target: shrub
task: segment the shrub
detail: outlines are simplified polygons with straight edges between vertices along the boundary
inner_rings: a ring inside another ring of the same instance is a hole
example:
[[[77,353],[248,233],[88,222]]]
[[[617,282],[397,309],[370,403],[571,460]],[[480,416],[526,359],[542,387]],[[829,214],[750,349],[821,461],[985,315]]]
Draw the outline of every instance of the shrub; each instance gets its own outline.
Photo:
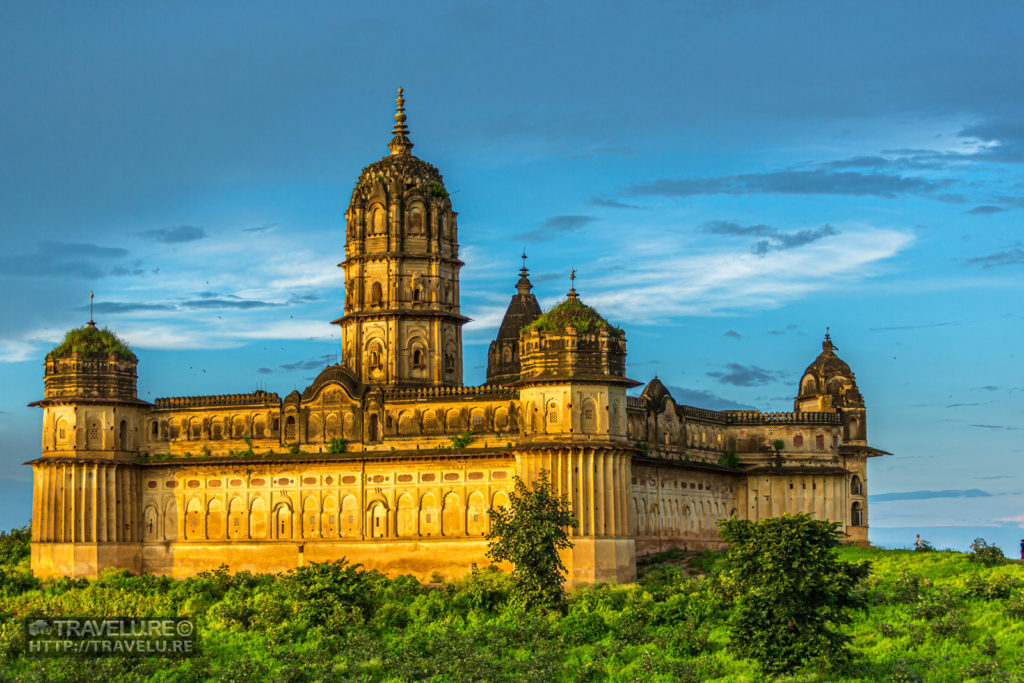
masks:
[[[557,551],[573,547],[566,530],[579,524],[571,512],[566,498],[555,496],[546,470],[541,470],[537,480],[529,487],[517,475],[513,491],[509,494],[509,507],[490,508],[491,528],[486,537],[489,543],[488,556],[496,562],[508,561],[513,563],[512,582],[512,602],[519,608],[543,607],[565,609],[564,574],[566,570]]]
[[[30,556],[30,548],[31,534],[29,526],[24,526],[19,528],[15,528],[8,532],[0,532],[0,565],[16,565]]]
[[[462,449],[468,447],[469,445],[475,438],[471,431],[466,431],[458,435],[450,437],[450,440],[454,448]]]
[[[832,665],[848,660],[848,637],[836,628],[851,621],[850,609],[866,607],[866,602],[857,589],[869,573],[870,563],[848,563],[839,560],[835,553],[840,544],[839,523],[811,519],[807,513],[770,518],[755,522],[733,518],[720,521],[721,536],[730,544],[728,553],[731,569],[723,575],[723,588],[734,604],[728,623],[731,649],[741,656],[756,660],[765,672],[773,674],[791,671],[812,660]]]
[[[328,446],[328,453],[333,454],[340,454],[345,452],[347,447],[347,441],[340,437],[334,437],[330,439]]]
[[[997,545],[987,543],[984,538],[977,538],[970,544],[971,553],[969,553],[969,560],[989,567],[1004,564],[1007,560],[1002,551]]]
[[[717,464],[728,467],[737,468],[740,466],[740,461],[735,450],[726,450],[721,455]]]

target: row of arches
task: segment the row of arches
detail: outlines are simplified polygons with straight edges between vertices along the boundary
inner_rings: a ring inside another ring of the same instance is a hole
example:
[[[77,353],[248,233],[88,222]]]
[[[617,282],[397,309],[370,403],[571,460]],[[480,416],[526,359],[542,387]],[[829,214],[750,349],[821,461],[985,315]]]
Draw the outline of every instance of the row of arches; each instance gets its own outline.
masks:
[[[489,507],[507,507],[509,498],[504,491],[493,492],[489,502],[482,491],[472,491],[465,500],[456,492],[440,494],[428,492],[416,498],[410,493],[403,493],[392,506],[383,498],[372,499],[361,509],[356,497],[350,493],[339,498],[332,495],[321,498],[311,495],[302,500],[301,507],[295,508],[291,500],[281,500],[269,505],[263,497],[257,496],[247,501],[241,497],[235,497],[226,502],[218,497],[205,501],[194,496],[184,503],[183,535],[186,540],[282,540],[302,539],[482,536],[489,530]],[[146,506],[143,518],[143,536],[146,541],[172,540],[178,537],[178,502],[170,499],[161,509],[155,502]]]
[[[69,449],[81,446],[90,450],[102,450],[106,449],[123,450],[131,450],[132,446],[130,431],[127,419],[116,421],[116,432],[114,424],[109,427],[112,433],[109,441],[105,440],[104,423],[98,416],[87,419],[85,423],[84,442],[80,444],[76,442],[81,438],[68,419],[60,416],[54,423],[52,434],[48,435],[53,449]]]
[[[631,511],[631,528],[637,537],[691,537],[698,538],[718,535],[716,521],[736,515],[736,508],[722,501],[686,501],[678,499],[664,499],[648,502],[647,497],[633,497],[633,507]]]
[[[237,415],[229,416],[195,416],[160,420],[154,418],[147,423],[147,435],[151,441],[180,439],[191,440],[212,440],[243,439],[247,433],[251,438],[273,438],[279,435],[281,427],[281,417],[274,415],[269,416],[263,415],[251,416]],[[290,425],[294,431],[295,417],[290,415],[285,421],[287,430]]]
[[[452,230],[455,222],[447,209],[434,207],[430,211],[422,200],[414,200],[404,209],[404,234],[411,237],[432,237],[439,236],[446,239],[452,238]],[[367,237],[383,236],[389,233],[389,226],[392,222],[391,211],[380,202],[375,202],[367,209],[364,230]],[[394,233],[399,233],[399,226],[391,226]],[[356,224],[354,227],[357,231],[360,226]]]

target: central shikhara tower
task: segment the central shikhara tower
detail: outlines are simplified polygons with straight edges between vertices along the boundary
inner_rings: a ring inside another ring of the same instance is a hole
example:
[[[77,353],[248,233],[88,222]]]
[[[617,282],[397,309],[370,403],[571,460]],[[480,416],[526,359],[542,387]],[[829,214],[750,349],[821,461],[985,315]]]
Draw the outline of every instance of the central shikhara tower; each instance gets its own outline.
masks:
[[[853,543],[867,544],[867,458],[884,452],[867,446],[865,405],[852,372],[826,333],[821,353],[800,377],[793,412],[715,411],[678,404],[656,377],[635,397],[626,392],[640,384],[626,377],[626,336],[570,290],[563,302],[542,314],[524,263],[505,317],[488,352],[487,385],[466,387],[463,378],[457,217],[438,169],[412,155],[401,88],[388,155],[362,170],[346,212],[344,300],[341,362],[324,368],[310,386],[282,397],[266,391],[139,400],[136,395],[137,357],[113,334],[89,321],[46,356],[44,378],[42,454],[33,461],[32,568],[37,575],[91,576],[108,567],[184,576],[226,564],[233,570],[276,571],[341,557],[392,573],[454,577],[485,563],[489,508],[505,505],[516,476],[530,482],[545,470],[578,519],[565,559],[571,582],[630,581],[636,576],[636,557],[677,546],[692,550],[719,546],[715,520],[735,515],[751,520],[801,510],[839,523]]]

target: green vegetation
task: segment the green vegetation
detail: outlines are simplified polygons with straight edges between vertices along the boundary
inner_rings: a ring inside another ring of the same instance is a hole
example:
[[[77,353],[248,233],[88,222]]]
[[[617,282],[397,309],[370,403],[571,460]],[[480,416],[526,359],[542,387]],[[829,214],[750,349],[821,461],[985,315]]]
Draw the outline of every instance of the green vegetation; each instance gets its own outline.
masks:
[[[817,661],[829,669],[847,662],[849,637],[838,628],[853,621],[849,610],[866,607],[866,598],[858,589],[870,572],[870,564],[840,562],[835,551],[841,545],[839,523],[813,519],[806,513],[768,518],[757,522],[732,518],[719,522],[721,536],[730,544],[728,554],[729,570],[723,574],[722,586],[732,608],[728,621],[731,649],[740,656],[756,660],[768,674],[790,673],[805,664]]]
[[[488,557],[498,562],[507,561],[513,563],[512,580],[512,604],[522,609],[541,608],[564,610],[566,596],[564,586],[566,569],[558,552],[573,547],[567,531],[579,524],[571,513],[568,501],[555,495],[546,470],[541,470],[537,480],[528,486],[516,475],[513,491],[509,495],[510,506],[490,509],[491,529],[486,536],[489,543]]]
[[[124,341],[106,327],[101,329],[87,325],[72,329],[67,332],[63,341],[51,351],[55,357],[62,357],[67,356],[74,352],[78,352],[83,358],[107,358],[112,352],[119,360],[130,361],[137,361],[136,357]]]
[[[430,187],[430,194],[435,197],[447,197],[448,193],[444,187],[440,182],[433,182]]]
[[[334,437],[329,440],[327,452],[331,454],[340,454],[345,452],[347,447],[347,441],[340,437]]]
[[[970,545],[971,552],[969,558],[973,561],[988,567],[997,566],[1006,563],[1007,560],[999,547],[993,544],[989,544],[982,538],[976,538]]]
[[[586,332],[595,331],[605,326],[614,331],[621,331],[608,323],[592,308],[576,299],[566,299],[536,319],[523,329],[527,330],[534,329],[551,332],[561,332],[568,326],[572,326],[579,332]]]
[[[735,450],[725,450],[718,459],[718,464],[726,467],[737,468],[740,466],[740,461]]]
[[[450,437],[453,448],[458,449],[463,449],[468,447],[469,445],[475,438],[471,431],[466,431],[460,434]]]
[[[426,585],[408,577],[389,578],[342,562],[307,566],[281,575],[230,574],[220,569],[183,580],[107,571],[98,580],[68,579],[37,581],[28,572],[26,529],[0,537],[0,680],[37,681],[326,681],[463,681],[765,681],[755,663],[738,657],[728,646],[730,609],[720,573],[730,569],[728,557],[722,553],[681,554],[672,550],[647,563],[637,584],[597,585],[570,590],[564,611],[521,610],[510,602],[512,576],[486,568],[450,584]],[[868,605],[841,629],[849,637],[850,661],[833,671],[816,662],[781,681],[1010,681],[1024,678],[1024,567],[1015,562],[989,568],[960,553],[899,551],[839,547],[839,560],[871,563],[871,575],[860,589]],[[197,624],[200,652],[189,659],[30,657],[21,652],[23,616],[44,615],[191,616]]]

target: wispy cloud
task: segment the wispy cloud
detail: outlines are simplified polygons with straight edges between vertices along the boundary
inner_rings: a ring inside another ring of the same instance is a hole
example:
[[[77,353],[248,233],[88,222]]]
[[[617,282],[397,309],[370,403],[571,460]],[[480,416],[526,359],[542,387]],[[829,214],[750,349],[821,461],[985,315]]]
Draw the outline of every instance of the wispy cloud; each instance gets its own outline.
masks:
[[[784,376],[784,373],[769,370],[753,365],[743,365],[735,363],[728,363],[724,371],[712,371],[705,373],[710,377],[715,378],[725,384],[747,387],[769,384]]]
[[[592,198],[586,202],[591,205],[605,208],[626,209],[640,209],[645,208],[639,205],[626,203],[618,200],[606,197],[598,197]]]
[[[732,338],[737,339],[741,339],[741,334],[734,330],[729,329],[723,335],[723,336]]]
[[[840,233],[834,226],[827,224],[815,228],[792,231],[784,231],[771,226],[762,224],[752,225],[742,225],[727,221],[711,221],[701,225],[700,229],[708,234],[742,236],[758,236],[762,238],[754,242],[751,247],[751,252],[759,256],[763,256],[770,252],[799,247]]]
[[[595,221],[596,217],[583,215],[556,215],[543,220],[537,229],[515,235],[515,239],[520,239],[529,242],[539,242],[553,240]]]
[[[182,225],[180,226],[148,230],[141,233],[143,237],[163,243],[172,244],[182,243],[194,241],[202,239],[207,236],[204,228],[187,225]]]
[[[869,502],[885,502],[915,500],[925,500],[939,498],[966,498],[989,497],[993,494],[977,489],[967,489],[965,490],[944,490],[938,491],[924,490],[875,494],[868,495]]]
[[[47,241],[41,241],[34,252],[15,254],[7,254],[0,256],[0,275],[11,277],[27,277],[31,278],[50,277],[89,279],[100,279],[111,273],[114,262],[127,256],[129,252],[125,249],[117,247],[107,247],[91,243]]]
[[[1007,210],[1001,207],[990,205],[980,205],[965,212],[966,214],[975,215],[990,215],[1004,212]]]
[[[899,196],[930,194],[948,187],[952,181],[881,173],[864,173],[852,171],[835,172],[824,169],[788,170],[714,177],[682,179],[663,179],[631,185],[625,189],[626,194],[633,196],[683,197],[715,194],[734,195],[757,194],[819,195],[874,196],[893,199]]]
[[[673,398],[678,404],[695,406],[712,410],[755,410],[754,406],[742,403],[717,395],[712,392],[705,390],[688,389],[676,386],[666,386]]]
[[[977,264],[987,269],[988,268],[1011,265],[1018,265],[1024,263],[1024,249],[1020,248],[1013,248],[1008,250],[1002,251],[979,257],[968,259],[968,263]]]
[[[921,325],[890,326],[869,328],[869,331],[889,331],[910,330],[943,327],[958,325],[959,321],[944,321],[944,322],[920,324]]]

